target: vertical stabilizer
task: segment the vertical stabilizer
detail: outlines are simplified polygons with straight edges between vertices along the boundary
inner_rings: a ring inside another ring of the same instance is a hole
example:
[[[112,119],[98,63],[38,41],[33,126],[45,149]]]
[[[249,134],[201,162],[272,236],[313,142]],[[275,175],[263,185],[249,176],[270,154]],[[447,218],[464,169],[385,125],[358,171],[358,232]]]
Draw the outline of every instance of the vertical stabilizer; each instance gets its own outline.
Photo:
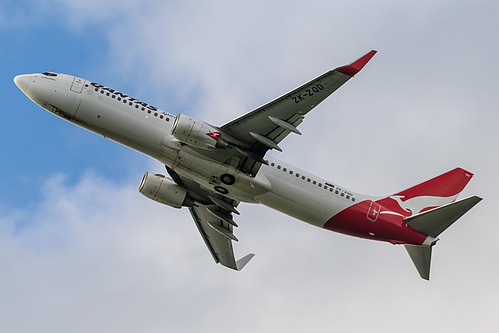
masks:
[[[398,213],[406,217],[418,214],[440,206],[448,204],[455,201],[460,194],[471,179],[473,174],[461,168],[457,168],[448,172],[405,190],[376,201],[378,203],[388,209]]]
[[[429,280],[430,268],[431,261],[432,247],[421,246],[413,245],[407,245],[406,243],[405,247],[407,251],[418,271],[421,277],[426,280]]]

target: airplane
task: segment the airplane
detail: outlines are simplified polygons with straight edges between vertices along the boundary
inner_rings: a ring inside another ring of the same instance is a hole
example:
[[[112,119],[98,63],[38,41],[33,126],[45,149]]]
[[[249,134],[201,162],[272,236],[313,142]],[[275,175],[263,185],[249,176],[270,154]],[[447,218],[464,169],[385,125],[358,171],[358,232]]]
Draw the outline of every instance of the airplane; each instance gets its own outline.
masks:
[[[238,260],[235,259],[232,242],[238,240],[233,231],[238,226],[232,216],[240,214],[236,208],[241,202],[265,205],[297,219],[318,227],[356,237],[404,245],[420,276],[429,281],[432,249],[439,239],[439,235],[480,201],[481,197],[473,196],[455,201],[473,176],[471,172],[457,168],[403,191],[387,196],[377,197],[355,193],[324,179],[267,155],[270,149],[282,151],[279,145],[290,133],[301,135],[298,127],[311,110],[362,70],[378,51],[372,50],[352,63],[330,70],[293,90],[221,126],[215,126],[185,114],[174,115],[111,88],[76,76],[50,72],[15,76],[14,82],[32,101],[60,118],[149,156],[164,164],[168,175],[145,173],[139,185],[139,192],[151,200],[176,208],[187,207],[208,249],[216,263],[240,271],[255,255],[251,253]]]

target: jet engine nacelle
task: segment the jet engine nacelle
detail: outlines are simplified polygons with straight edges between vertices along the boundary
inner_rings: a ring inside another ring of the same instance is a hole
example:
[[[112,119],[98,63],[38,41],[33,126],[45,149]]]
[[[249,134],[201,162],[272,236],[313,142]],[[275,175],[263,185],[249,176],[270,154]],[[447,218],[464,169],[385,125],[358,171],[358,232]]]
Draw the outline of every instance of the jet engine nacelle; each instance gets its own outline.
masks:
[[[178,114],[175,118],[171,133],[173,137],[183,143],[205,149],[226,148],[228,144],[222,137],[222,133],[217,129],[193,117],[182,114]]]
[[[162,175],[146,172],[143,177],[139,187],[139,192],[148,198],[163,204],[176,208],[180,208],[183,206],[192,206],[193,202],[191,198],[187,195],[187,191],[182,187],[171,180]]]

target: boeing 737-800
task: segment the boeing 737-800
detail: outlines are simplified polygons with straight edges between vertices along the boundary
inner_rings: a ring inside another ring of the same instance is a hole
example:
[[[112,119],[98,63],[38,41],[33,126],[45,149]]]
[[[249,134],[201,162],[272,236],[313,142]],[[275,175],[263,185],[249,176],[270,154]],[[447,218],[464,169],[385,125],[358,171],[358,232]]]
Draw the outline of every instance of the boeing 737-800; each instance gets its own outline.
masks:
[[[301,134],[297,127],[311,110],[359,72],[375,54],[373,50],[352,63],[326,72],[301,86],[250,112],[221,126],[214,126],[184,114],[174,115],[106,86],[75,76],[50,72],[15,76],[15,84],[36,104],[65,120],[150,156],[164,164],[171,179],[160,174],[144,173],[138,192],[153,200],[176,208],[187,207],[215,262],[239,271],[254,255],[250,254],[236,261],[233,252],[232,241],[238,241],[233,231],[237,225],[233,218],[240,202],[260,203],[315,226],[353,236],[404,245],[422,278],[429,279],[430,261],[433,246],[442,232],[481,200],[477,195],[456,202],[457,197],[472,177],[472,173],[458,168],[396,194],[383,197],[375,197],[355,193],[314,175],[266,155],[270,149],[281,150],[279,143],[290,134]]]

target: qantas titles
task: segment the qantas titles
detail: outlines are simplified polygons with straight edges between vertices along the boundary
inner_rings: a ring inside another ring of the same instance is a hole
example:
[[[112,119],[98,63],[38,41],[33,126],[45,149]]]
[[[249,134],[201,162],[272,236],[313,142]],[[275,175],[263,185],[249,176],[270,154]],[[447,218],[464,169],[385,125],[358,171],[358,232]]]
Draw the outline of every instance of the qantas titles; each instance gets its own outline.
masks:
[[[109,92],[109,93],[119,97],[125,99],[130,102],[140,105],[152,111],[154,111],[158,112],[159,110],[155,107],[139,100],[122,93],[111,88],[106,87],[100,84],[93,82],[89,83],[98,91],[99,89],[102,90]],[[173,114],[169,116],[173,117]]]

